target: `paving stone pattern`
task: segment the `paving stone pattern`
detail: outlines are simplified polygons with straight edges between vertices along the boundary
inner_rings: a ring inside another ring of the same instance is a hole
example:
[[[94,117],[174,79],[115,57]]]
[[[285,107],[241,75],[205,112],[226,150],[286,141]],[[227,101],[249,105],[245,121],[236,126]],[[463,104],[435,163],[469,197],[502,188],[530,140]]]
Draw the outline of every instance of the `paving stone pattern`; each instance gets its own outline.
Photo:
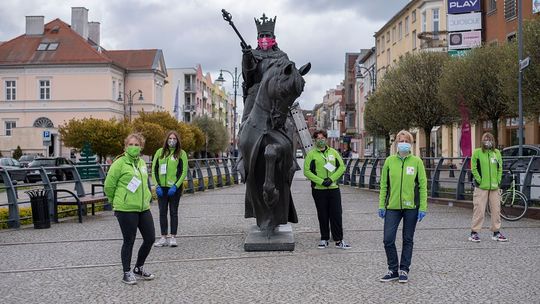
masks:
[[[293,225],[296,243],[294,252],[244,252],[243,243],[248,229],[255,219],[243,219],[243,185],[208,191],[181,197],[178,248],[153,248],[146,264],[147,270],[155,273],[157,279],[130,286],[121,283],[120,247],[122,242],[120,231],[112,212],[102,212],[95,216],[87,216],[80,225],[74,217],[44,230],[29,228],[0,231],[0,303],[497,303],[540,303],[540,222],[528,219],[512,222],[503,222],[503,231],[511,241],[506,244],[491,241],[487,217],[481,236],[483,242],[476,244],[467,241],[472,210],[431,204],[425,220],[418,225],[409,283],[382,283],[378,280],[386,271],[386,262],[382,240],[382,221],[376,216],[378,193],[342,186],[344,237],[354,247],[346,251],[334,248],[316,249],[319,238],[317,218],[309,184],[301,174],[296,175],[293,186],[293,194],[300,222]],[[153,204],[152,209],[157,234],[159,230],[157,205]],[[402,240],[398,232],[398,248]],[[138,238],[135,249],[141,244]]]

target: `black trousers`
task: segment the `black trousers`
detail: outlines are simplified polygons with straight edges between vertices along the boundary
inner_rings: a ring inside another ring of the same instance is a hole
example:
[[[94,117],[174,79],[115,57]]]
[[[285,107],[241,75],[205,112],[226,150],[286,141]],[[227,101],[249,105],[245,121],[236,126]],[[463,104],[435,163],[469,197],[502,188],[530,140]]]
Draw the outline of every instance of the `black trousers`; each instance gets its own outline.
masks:
[[[318,219],[320,227],[321,240],[330,240],[330,228],[332,234],[333,240],[337,242],[343,240],[342,211],[340,188],[337,189],[330,189],[324,190],[312,189],[312,195],[314,199],[317,211]]]
[[[168,235],[168,221],[167,214],[170,209],[170,223],[171,235],[176,235],[178,226],[178,215],[179,201],[181,196],[182,190],[180,187],[173,196],[169,197],[167,193],[169,189],[168,187],[161,187],[163,191],[163,196],[158,198],[159,214],[161,235]]]
[[[121,258],[124,272],[130,271],[130,267],[133,248],[136,237],[137,228],[138,228],[143,238],[143,242],[140,248],[139,248],[137,260],[135,266],[143,266],[147,257],[149,254],[155,240],[155,230],[152,216],[150,210],[147,210],[142,212],[126,212],[116,211],[115,213],[121,229],[123,237],[123,243],[121,251]]]

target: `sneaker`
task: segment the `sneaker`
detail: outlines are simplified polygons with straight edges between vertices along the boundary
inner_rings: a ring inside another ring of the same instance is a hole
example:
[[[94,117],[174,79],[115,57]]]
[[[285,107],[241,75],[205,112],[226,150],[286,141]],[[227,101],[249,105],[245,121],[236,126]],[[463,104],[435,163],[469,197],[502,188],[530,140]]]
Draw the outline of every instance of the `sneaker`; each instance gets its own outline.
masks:
[[[137,284],[136,278],[135,278],[134,274],[130,271],[128,272],[124,272],[124,273],[123,277],[122,282],[129,285],[133,285]]]
[[[398,273],[389,270],[386,275],[381,278],[380,281],[383,282],[388,282],[398,280]]]
[[[156,277],[152,274],[148,273],[144,271],[143,266],[135,266],[133,270],[134,275],[138,278],[146,280],[152,280]]]
[[[175,237],[171,237],[169,240],[169,246],[172,247],[177,247],[176,237],[175,239]]]
[[[318,245],[319,250],[320,249],[323,249],[328,247],[329,243],[327,240],[321,240]]]
[[[474,242],[479,242],[481,241],[479,237],[478,233],[471,233],[470,238],[469,236],[468,240]]]
[[[351,246],[347,243],[345,241],[341,240],[342,241],[336,242],[335,247],[341,249],[351,249]]]
[[[492,237],[492,241],[493,240],[501,242],[506,242],[509,240],[503,235],[501,235],[503,234],[499,232],[495,232]]]
[[[169,245],[167,239],[165,237],[161,237],[158,241],[154,243],[154,246],[157,247],[165,247]]]
[[[407,283],[408,281],[408,275],[407,271],[401,270],[399,272],[399,283]]]

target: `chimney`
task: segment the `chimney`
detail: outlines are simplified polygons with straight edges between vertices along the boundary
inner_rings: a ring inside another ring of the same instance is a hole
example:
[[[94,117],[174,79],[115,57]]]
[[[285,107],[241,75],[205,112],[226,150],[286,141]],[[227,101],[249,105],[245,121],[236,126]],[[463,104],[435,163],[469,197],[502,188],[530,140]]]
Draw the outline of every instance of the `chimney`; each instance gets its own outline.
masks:
[[[99,46],[100,44],[100,23],[98,22],[89,22],[88,25],[89,33],[88,38],[94,42]]]
[[[44,16],[26,16],[26,35],[43,35],[44,33]]]
[[[78,33],[80,35],[86,40],[88,37],[88,9],[84,7],[72,7],[72,12],[71,25],[72,29]]]

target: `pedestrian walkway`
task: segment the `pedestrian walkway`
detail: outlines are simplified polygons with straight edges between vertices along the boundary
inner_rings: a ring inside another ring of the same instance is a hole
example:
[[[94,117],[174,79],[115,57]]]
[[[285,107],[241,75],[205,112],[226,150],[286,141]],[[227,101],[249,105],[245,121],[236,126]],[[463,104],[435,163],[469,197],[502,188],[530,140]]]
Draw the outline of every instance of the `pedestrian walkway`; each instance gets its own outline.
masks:
[[[37,230],[30,228],[0,232],[0,303],[381,303],[537,303],[540,292],[540,221],[525,219],[514,223],[503,222],[503,231],[511,241],[507,243],[492,242],[487,229],[481,233],[482,243],[467,242],[472,210],[430,204],[427,217],[418,225],[409,283],[380,283],[379,278],[387,271],[382,239],[382,221],[377,216],[377,193],[346,186],[342,186],[344,237],[354,247],[347,251],[334,248],[317,249],[319,238],[317,217],[308,181],[298,172],[293,184],[293,195],[300,222],[293,225],[296,241],[295,252],[244,252],[243,243],[248,227],[254,223],[254,219],[243,219],[243,185],[184,196],[180,203],[178,248],[153,248],[145,268],[156,274],[156,279],[130,286],[121,283],[122,272],[120,262],[121,233],[112,211],[86,217],[82,225],[73,219],[52,225],[51,229]],[[152,210],[157,232],[159,227],[157,205],[153,204]],[[138,238],[135,249],[141,244]],[[398,233],[398,244],[402,244]]]

